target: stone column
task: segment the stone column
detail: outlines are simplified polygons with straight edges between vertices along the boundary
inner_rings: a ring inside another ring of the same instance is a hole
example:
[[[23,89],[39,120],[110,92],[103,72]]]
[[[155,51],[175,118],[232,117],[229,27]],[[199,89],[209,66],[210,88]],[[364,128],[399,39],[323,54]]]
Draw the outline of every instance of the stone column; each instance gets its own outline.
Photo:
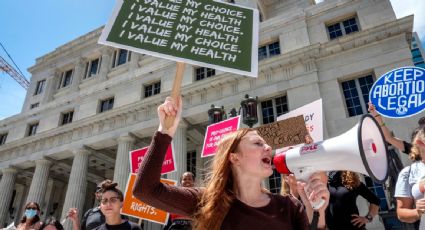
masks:
[[[113,49],[112,51],[110,48],[106,48],[102,50],[102,56],[101,65],[99,73],[99,81],[106,81],[107,79],[107,75],[111,67],[112,63],[111,64],[112,56],[112,55],[114,55]]]
[[[17,170],[12,168],[7,168],[2,170],[2,178],[0,182],[0,226],[4,226],[8,213],[9,215],[9,210],[8,210],[10,202],[12,198],[13,192],[15,185]]]
[[[135,139],[128,134],[125,134],[120,136],[117,140],[118,142],[118,146],[115,164],[114,175],[113,181],[118,183],[118,187],[121,191],[125,192],[126,185],[130,172],[129,151],[133,149],[133,145],[135,141]]]
[[[50,76],[46,78],[45,92],[43,92],[42,103],[43,104],[47,103],[51,101],[55,92],[57,88],[58,84],[57,82],[60,80],[59,73],[56,68],[55,70],[54,68],[54,72],[50,74]]]
[[[196,177],[195,179],[196,185],[200,185],[201,182],[203,182],[203,175],[205,172],[204,163],[204,159],[206,158],[201,158],[202,151],[203,149],[203,145],[199,146],[197,146],[196,151]]]
[[[49,160],[44,159],[40,159],[35,161],[36,165],[30,188],[27,198],[27,203],[30,202],[36,202],[41,206],[42,210],[44,206],[44,201],[48,180],[51,163]]]
[[[135,52],[131,52],[130,70],[132,72],[133,72],[139,68],[139,64],[138,63],[140,59],[140,54],[139,54]]]
[[[166,177],[170,179],[176,180],[178,181],[182,173],[186,171],[187,159],[187,142],[186,138],[187,125],[184,121],[180,121],[180,123],[177,129],[172,142],[174,149],[174,155],[177,167],[177,171],[172,173],[168,174],[170,176]]]
[[[77,149],[73,151],[74,157],[70,177],[68,183],[68,187],[66,193],[65,201],[63,206],[61,219],[65,219],[70,208],[78,208],[80,216],[81,219],[82,214],[87,184],[87,181],[88,163],[90,151],[86,149]],[[72,229],[70,221],[66,221],[64,228],[67,229]]]
[[[73,76],[72,83],[72,87],[73,91],[78,89],[81,79],[83,79],[85,74],[84,72],[85,68],[86,60],[82,58],[81,58],[76,61]]]

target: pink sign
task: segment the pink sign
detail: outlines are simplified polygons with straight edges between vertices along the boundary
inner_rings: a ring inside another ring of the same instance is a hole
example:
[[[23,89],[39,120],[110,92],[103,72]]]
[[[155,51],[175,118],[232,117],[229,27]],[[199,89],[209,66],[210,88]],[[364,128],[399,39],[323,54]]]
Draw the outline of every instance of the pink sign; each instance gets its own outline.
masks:
[[[130,152],[130,164],[131,170],[130,168],[131,173],[137,173],[140,166],[148,150],[148,146],[143,148],[131,151]],[[172,172],[176,170],[175,161],[174,161],[172,144],[170,144],[167,150],[167,151],[163,164],[161,174],[164,174]]]
[[[222,137],[226,134],[235,131],[239,129],[240,121],[240,116],[237,116],[218,123],[213,124],[208,126],[207,128],[205,137],[204,142],[203,151],[201,157],[205,157],[212,156],[215,154],[217,146]]]

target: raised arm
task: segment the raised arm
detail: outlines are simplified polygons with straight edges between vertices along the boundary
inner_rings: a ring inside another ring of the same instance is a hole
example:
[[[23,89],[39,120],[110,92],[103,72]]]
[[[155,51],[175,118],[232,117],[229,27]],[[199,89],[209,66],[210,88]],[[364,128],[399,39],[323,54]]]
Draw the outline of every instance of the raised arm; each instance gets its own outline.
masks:
[[[160,122],[158,130],[153,136],[151,144],[139,170],[133,190],[133,195],[138,199],[154,207],[170,212],[183,215],[191,216],[195,211],[201,191],[199,188],[188,188],[180,187],[164,184],[160,182],[161,172],[162,165],[165,157],[166,151],[178,126],[179,121],[180,121],[182,105],[181,100],[176,104],[171,98],[167,97],[166,101],[158,107],[158,114]],[[167,129],[164,124],[166,115],[175,117],[173,125]],[[183,153],[175,153],[178,154],[185,154]]]
[[[368,108],[369,112],[375,119],[381,127],[382,130],[386,141],[393,146],[401,151],[406,153],[406,152],[403,141],[393,136],[383,120],[382,116],[381,115],[377,113],[375,106],[371,103],[369,101],[369,106]]]

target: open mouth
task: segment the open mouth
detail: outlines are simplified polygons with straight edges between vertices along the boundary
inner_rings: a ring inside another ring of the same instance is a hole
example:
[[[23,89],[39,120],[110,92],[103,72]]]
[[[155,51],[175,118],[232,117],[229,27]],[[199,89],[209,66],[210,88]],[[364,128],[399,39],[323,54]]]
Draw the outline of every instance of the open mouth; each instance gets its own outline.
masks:
[[[271,165],[272,162],[271,157],[264,157],[263,159],[262,157],[262,162],[266,164]]]

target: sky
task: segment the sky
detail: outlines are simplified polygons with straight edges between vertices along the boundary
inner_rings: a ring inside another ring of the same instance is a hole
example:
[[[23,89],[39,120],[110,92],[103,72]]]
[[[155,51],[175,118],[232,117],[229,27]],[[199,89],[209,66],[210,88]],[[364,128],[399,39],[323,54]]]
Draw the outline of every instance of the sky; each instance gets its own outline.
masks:
[[[37,58],[55,50],[58,47],[102,26],[106,23],[112,12],[115,2],[114,0],[42,0],[34,1],[12,0],[0,0],[0,42],[6,49],[26,78],[29,80],[32,75],[26,70],[33,66]],[[11,116],[20,113],[23,105],[26,94],[26,90],[4,72],[0,72],[0,120]],[[398,18],[413,14],[415,15],[414,22],[414,31],[418,32],[423,45],[425,46],[425,0],[391,0],[393,7]],[[0,55],[11,64],[13,63],[7,56],[4,51],[0,48]]]

